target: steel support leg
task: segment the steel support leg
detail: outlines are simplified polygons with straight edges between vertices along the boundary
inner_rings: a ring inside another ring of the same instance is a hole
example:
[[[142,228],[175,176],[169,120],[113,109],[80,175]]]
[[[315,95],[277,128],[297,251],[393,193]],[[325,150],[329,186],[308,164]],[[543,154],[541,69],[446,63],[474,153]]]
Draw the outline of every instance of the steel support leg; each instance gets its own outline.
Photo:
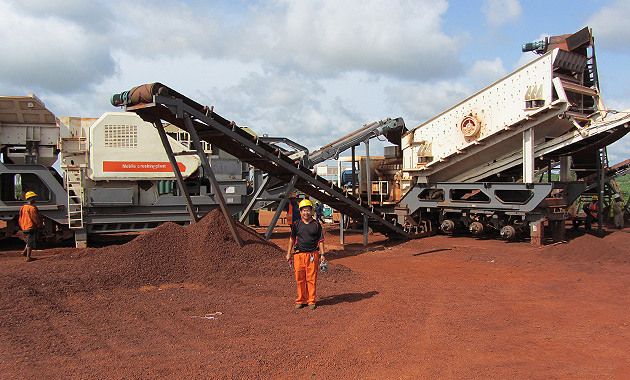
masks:
[[[352,190],[351,192],[352,196],[352,200],[356,202],[357,200],[356,191],[357,183],[356,178],[357,180],[355,165],[356,156],[355,152],[356,146],[351,147],[352,163],[352,172],[351,170],[352,176]],[[355,229],[357,228],[357,221],[353,219],[352,222],[352,228]]]
[[[603,212],[605,189],[605,171],[604,164],[602,158],[605,153],[604,149],[597,150],[597,176],[598,184],[597,182],[598,202],[598,236],[603,236]]]
[[[535,245],[541,246],[543,244],[544,230],[544,226],[543,221],[542,219],[530,223],[530,238],[531,238],[530,242]]]
[[[523,132],[523,183],[534,183],[534,128],[529,128]]]
[[[342,186],[342,182],[341,175],[342,171],[341,162],[338,158],[337,163],[337,185],[341,190]]]
[[[368,243],[368,217],[365,213],[363,216],[363,244],[365,247]]]
[[[267,176],[254,194],[252,199],[244,211],[239,221],[243,223],[246,218],[249,214],[253,208],[253,207],[262,193],[266,188],[268,184],[270,176]]]
[[[558,242],[565,241],[565,233],[566,231],[565,220],[558,220],[560,221],[556,221],[550,222],[552,227],[553,241]]]
[[[351,193],[354,201],[356,201],[356,196],[355,192],[356,184],[356,175],[355,162],[356,158],[355,153],[355,147],[354,145],[351,149],[352,161],[352,166],[351,171],[352,175],[352,179],[351,184],[352,182],[352,189]]]
[[[561,156],[560,159],[560,182],[569,182],[571,179],[571,156]]]
[[[370,151],[370,144],[369,140],[364,140],[366,155],[366,176],[367,194],[368,208],[371,209],[372,207],[372,193],[371,174]]]
[[[340,244],[344,245],[344,218],[345,218],[343,213],[340,213]]]
[[[174,155],[169,141],[160,119],[155,119],[153,122],[159,134],[161,141],[166,152],[173,171],[180,189],[183,195],[193,224],[198,222],[199,218],[193,205],[190,196],[190,194],[186,185]]]
[[[214,190],[215,200],[217,200],[227,222],[233,236],[238,245],[242,247],[244,244],[242,239],[238,233],[234,219],[230,213],[225,202],[223,195],[209,162],[208,158],[203,148],[196,131],[189,116],[185,116],[184,119],[186,125],[194,146],[201,161],[206,175],[210,181]]]
[[[269,240],[274,228],[276,223],[286,204],[288,200],[290,195],[294,188],[298,178],[295,174],[290,181],[286,189],[285,195],[280,202],[267,230],[265,233],[266,240]]]
[[[82,229],[77,229],[74,231],[75,237],[75,247],[78,248],[87,248],[87,233],[85,229],[81,228]]]

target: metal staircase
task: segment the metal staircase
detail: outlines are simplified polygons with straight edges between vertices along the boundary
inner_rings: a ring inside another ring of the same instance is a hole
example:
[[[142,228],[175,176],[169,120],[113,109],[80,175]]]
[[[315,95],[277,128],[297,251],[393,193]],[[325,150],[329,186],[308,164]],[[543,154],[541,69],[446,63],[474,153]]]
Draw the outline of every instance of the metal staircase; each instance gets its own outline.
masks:
[[[68,198],[68,224],[71,229],[83,229],[83,209],[84,189],[82,184],[83,174],[83,169],[79,167],[67,168],[65,172],[66,178],[66,186]]]
[[[80,130],[75,133],[75,137],[70,137],[62,138],[61,143],[61,148],[66,156],[65,162],[62,163],[64,170],[67,195],[68,215],[68,224],[71,229],[78,230],[84,228],[83,206],[84,196],[84,189],[83,184],[84,174],[87,158],[87,139],[81,135],[82,131]]]
[[[602,172],[602,176],[601,180],[604,186],[602,202],[604,206],[602,209],[612,204],[612,198],[614,194],[619,194],[624,200],[624,197],[615,179],[630,173],[630,160],[627,160],[610,167],[606,148],[603,148],[598,151],[598,157],[601,163]],[[584,181],[586,184],[585,190],[577,201],[577,213],[581,212],[581,206],[590,202],[593,195],[600,195],[597,190],[600,178],[596,169],[588,169],[585,164],[581,164],[581,170],[577,172],[580,180]]]

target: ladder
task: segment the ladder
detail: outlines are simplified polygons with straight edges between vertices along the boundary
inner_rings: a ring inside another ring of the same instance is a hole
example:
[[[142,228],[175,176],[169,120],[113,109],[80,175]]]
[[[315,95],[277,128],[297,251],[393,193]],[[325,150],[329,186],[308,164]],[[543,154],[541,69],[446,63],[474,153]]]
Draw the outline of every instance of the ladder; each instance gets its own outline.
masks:
[[[620,189],[615,179],[630,172],[630,160],[616,165],[613,167],[610,166],[606,147],[598,150],[597,154],[601,164],[600,166],[602,171],[604,188],[602,201],[603,199],[604,211],[612,204],[612,195],[621,193]],[[596,169],[582,169],[587,175],[581,178],[587,185],[583,194],[578,199],[577,203],[578,207],[577,212],[581,212],[582,205],[589,203],[593,195],[599,195],[597,191],[599,177]],[[603,214],[606,217],[608,213]]]
[[[66,176],[66,182],[68,205],[68,224],[70,229],[83,229],[83,208],[84,190],[82,182],[83,178],[83,169],[80,167],[67,167],[65,172]]]

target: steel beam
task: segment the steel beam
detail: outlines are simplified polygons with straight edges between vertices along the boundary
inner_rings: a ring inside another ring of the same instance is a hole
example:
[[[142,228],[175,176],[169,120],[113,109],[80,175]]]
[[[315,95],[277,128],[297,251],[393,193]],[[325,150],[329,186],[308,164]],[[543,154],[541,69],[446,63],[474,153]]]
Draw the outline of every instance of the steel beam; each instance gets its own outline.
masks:
[[[363,244],[365,247],[368,243],[368,217],[365,213],[363,216],[363,232],[362,230],[363,236]]]
[[[329,196],[338,200],[347,207],[361,214],[368,213],[372,219],[390,230],[408,238],[411,236],[400,228],[385,220],[378,215],[358,204],[353,200],[349,199],[331,186],[324,182],[319,181],[290,163],[262,148],[260,144],[256,144],[249,139],[245,138],[235,131],[238,127],[234,124],[230,124],[231,128],[222,124],[191,107],[185,104],[180,100],[167,97],[158,96],[154,96],[155,102],[163,104],[167,106],[176,108],[174,114],[183,113],[179,108],[186,108],[186,111],[210,127],[218,130],[241,145],[258,155],[266,158],[282,169],[288,174],[292,173],[300,179],[324,192]]]
[[[603,212],[605,189],[605,170],[604,163],[602,159],[606,153],[605,148],[603,148],[596,151],[597,156],[596,160],[597,164],[597,181],[598,203],[598,235],[603,237],[603,216],[604,216]]]
[[[191,200],[190,194],[178,166],[167,136],[163,126],[159,118],[154,118],[153,123],[157,130],[164,148],[168,157],[170,163],[181,191],[184,197],[189,213],[191,217],[192,223],[197,223],[199,219],[198,215],[197,215]]]
[[[186,125],[195,149],[201,161],[206,175],[210,181],[213,188],[215,197],[218,201],[220,207],[226,221],[235,240],[241,248],[244,244],[236,228],[236,225],[232,216],[228,210],[223,195],[210,164],[207,156],[203,149],[203,148],[189,115],[184,115],[184,121]]]
[[[340,213],[340,244],[342,244],[343,245],[345,241],[344,236],[344,219],[345,217],[343,213]],[[629,200],[630,202],[630,197]]]
[[[571,179],[571,156],[561,156],[560,159],[560,179],[559,177],[560,182],[569,182]]]
[[[264,157],[271,164],[275,167],[274,171],[281,171],[286,175],[297,176],[301,181],[297,187],[312,193],[316,191],[319,197],[339,200],[343,205],[344,212],[352,211],[355,217],[366,213],[370,216],[370,220],[380,225],[382,231],[395,233],[410,239],[411,235],[359,204],[355,200],[349,199],[325,181],[313,176],[310,171],[303,170],[295,166],[292,161],[286,160],[281,153],[273,154],[273,149],[263,142],[256,144],[251,135],[244,136],[239,127],[215,114],[201,111],[189,105],[190,99],[185,102],[181,99],[158,95],[154,95],[154,103],[135,106],[132,110],[137,111],[142,116],[151,111],[151,117],[159,117],[172,122],[176,125],[181,124],[176,117],[184,114],[184,111],[194,117],[199,124],[199,128],[209,128],[217,130],[231,141],[225,141],[226,146],[242,151],[243,155],[247,154],[247,157],[237,157],[246,162],[248,158]],[[316,194],[310,194],[316,198]],[[239,156],[239,152],[234,152]]]
[[[352,162],[352,166],[351,170],[352,176],[352,182],[351,180],[352,186],[352,190],[351,192],[352,196],[356,201],[355,187],[356,189],[356,177],[355,160],[356,162],[355,146],[352,146],[351,150]]]
[[[523,131],[523,183],[534,183],[534,174],[535,170],[534,161],[534,129],[533,127]]]
[[[267,176],[263,181],[263,182],[256,191],[252,198],[250,202],[244,211],[240,219],[240,221],[242,224],[249,213],[250,213],[258,199],[267,186],[269,181],[270,176]]]
[[[408,208],[410,214],[421,208],[439,208],[468,209],[475,212],[494,211],[519,212],[523,213],[532,211],[548,196],[553,188],[553,183],[535,183],[531,184],[515,183],[438,183],[426,185],[417,185],[409,190],[399,204],[402,207]],[[527,190],[532,192],[532,196],[521,204],[510,202],[503,202],[496,196],[496,191],[519,191]],[[450,195],[453,190],[460,190],[477,191],[485,194],[490,199],[486,202],[476,202],[461,200],[452,200]],[[425,189],[439,189],[443,191],[444,200],[419,200],[418,195]]]
[[[369,140],[364,140],[366,155],[366,175],[367,191],[367,195],[368,207],[372,207],[372,192],[371,175],[370,152],[370,145]]]
[[[274,214],[266,232],[265,233],[265,237],[268,241],[279,218],[279,217],[285,206],[290,196],[290,195],[294,188],[297,181],[298,177],[294,175],[290,181],[288,185],[286,190],[285,195],[280,202]]]

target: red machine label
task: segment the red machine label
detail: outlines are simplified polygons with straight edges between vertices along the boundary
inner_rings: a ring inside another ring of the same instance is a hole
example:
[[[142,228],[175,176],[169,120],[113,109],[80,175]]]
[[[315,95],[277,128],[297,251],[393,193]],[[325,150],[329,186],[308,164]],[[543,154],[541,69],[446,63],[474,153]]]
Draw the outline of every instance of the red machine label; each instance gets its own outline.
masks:
[[[168,162],[139,162],[117,161],[103,161],[103,172],[173,172],[172,165]],[[184,164],[178,162],[179,171],[183,172],[187,169]]]

